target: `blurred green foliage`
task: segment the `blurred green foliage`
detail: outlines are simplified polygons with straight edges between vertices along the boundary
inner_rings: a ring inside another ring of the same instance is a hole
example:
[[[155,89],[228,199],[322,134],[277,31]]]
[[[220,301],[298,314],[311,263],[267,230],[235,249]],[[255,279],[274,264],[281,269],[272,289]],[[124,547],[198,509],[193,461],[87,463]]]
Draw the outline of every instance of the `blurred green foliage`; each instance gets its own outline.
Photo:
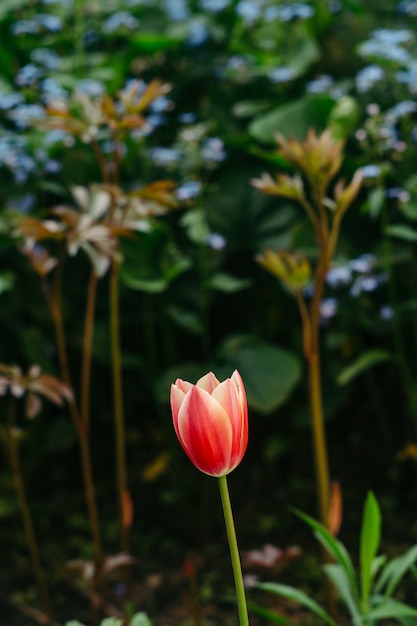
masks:
[[[292,200],[262,196],[250,183],[263,172],[292,171],[274,147],[274,133],[303,139],[311,126],[318,131],[327,127],[346,142],[345,179],[361,166],[365,181],[359,198],[346,214],[322,305],[323,383],[332,475],[339,478],[352,509],[346,508],[348,521],[365,490],[372,487],[392,512],[415,506],[415,450],[417,415],[417,278],[416,247],[417,191],[415,168],[417,153],[417,5],[415,1],[153,0],[60,0],[1,0],[0,17],[0,362],[28,367],[35,362],[51,375],[60,376],[53,327],[40,280],[21,251],[12,226],[22,215],[46,220],[55,206],[74,206],[73,189],[103,183],[102,171],[87,137],[45,124],[47,107],[79,106],[84,101],[94,133],[110,172],[115,155],[115,140],[94,124],[94,106],[105,94],[117,100],[136,79],[144,88],[157,78],[172,89],[149,104],[144,125],[123,136],[118,184],[125,194],[161,179],[174,181],[177,207],[147,220],[147,228],[121,238],[120,295],[121,339],[129,479],[133,501],[138,510],[132,546],[145,560],[173,547],[169,540],[195,543],[207,536],[212,495],[208,487],[199,504],[200,529],[190,540],[190,517],[181,513],[186,502],[197,495],[193,472],[174,441],[168,406],[169,385],[177,376],[194,381],[211,369],[221,378],[237,367],[246,383],[250,407],[251,439],[248,454],[235,480],[246,485],[239,504],[254,514],[242,530],[246,542],[262,540],[277,525],[285,530],[285,518],[269,522],[288,500],[303,509],[314,508],[311,490],[311,455],[308,435],[306,370],[302,358],[302,334],[297,308],[285,290],[256,264],[255,257],[267,248],[299,251],[314,261],[315,247],[305,214]],[[48,556],[53,562],[90,556],[86,529],[79,531],[76,521],[83,508],[75,437],[65,409],[45,405],[39,417],[28,426],[19,402],[18,424],[26,436],[21,443],[24,470],[41,539],[49,539]],[[115,517],[111,367],[109,331],[108,276],[99,278],[95,313],[91,389],[91,438],[99,504],[108,521]],[[62,268],[62,308],[75,393],[79,393],[84,320],[89,268],[86,255],[68,256]],[[0,516],[6,546],[16,540],[9,522],[17,518],[10,473],[3,469]],[[12,553],[5,563],[9,589],[20,583],[19,559]],[[105,549],[113,552],[116,532],[110,520],[105,530]],[[146,482],[146,470],[166,452],[153,483]],[[58,250],[55,241],[44,244],[52,257]],[[1,420],[5,420],[9,398],[3,397]],[[62,530],[51,540],[56,523]]]

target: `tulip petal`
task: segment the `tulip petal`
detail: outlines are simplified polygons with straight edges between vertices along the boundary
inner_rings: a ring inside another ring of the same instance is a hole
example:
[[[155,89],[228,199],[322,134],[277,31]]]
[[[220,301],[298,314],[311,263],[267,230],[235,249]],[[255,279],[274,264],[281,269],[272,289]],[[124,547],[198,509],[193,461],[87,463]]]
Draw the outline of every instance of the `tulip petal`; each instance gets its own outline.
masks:
[[[171,384],[170,400],[171,408],[173,419],[174,428],[178,438],[179,437],[178,426],[178,416],[180,408],[184,401],[186,395],[181,389],[179,385],[178,386],[179,378],[175,384]]]
[[[191,390],[193,386],[192,383],[183,380],[178,378],[175,383],[176,388],[177,387],[186,394],[187,392]]]
[[[231,462],[234,468],[241,461],[246,450],[248,439],[247,405],[245,396],[240,394],[240,390],[234,379],[225,379],[216,389],[213,393],[213,398],[215,398],[224,409],[228,416],[232,427],[232,457]]]
[[[229,417],[225,411],[213,397],[205,390],[195,386],[186,396],[178,413],[178,437],[191,461],[203,472],[213,476],[219,476],[228,474],[229,470],[232,448],[232,429]]]
[[[220,382],[213,373],[214,372],[210,372],[202,377],[197,381],[196,386],[207,391],[211,395],[214,390],[220,383]]]

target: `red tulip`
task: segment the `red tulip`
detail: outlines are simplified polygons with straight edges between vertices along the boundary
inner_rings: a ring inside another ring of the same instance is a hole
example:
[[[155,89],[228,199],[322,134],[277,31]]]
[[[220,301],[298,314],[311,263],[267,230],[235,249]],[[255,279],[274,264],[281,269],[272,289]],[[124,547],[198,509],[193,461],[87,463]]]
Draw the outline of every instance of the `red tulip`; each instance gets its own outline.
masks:
[[[172,385],[170,398],[174,427],[178,438],[187,455],[196,467],[203,472],[214,477],[224,476],[231,472],[241,461],[246,450],[248,439],[248,416],[246,395],[243,382],[239,374],[235,369],[231,377],[220,383],[212,372],[199,379],[195,385],[179,379]]]

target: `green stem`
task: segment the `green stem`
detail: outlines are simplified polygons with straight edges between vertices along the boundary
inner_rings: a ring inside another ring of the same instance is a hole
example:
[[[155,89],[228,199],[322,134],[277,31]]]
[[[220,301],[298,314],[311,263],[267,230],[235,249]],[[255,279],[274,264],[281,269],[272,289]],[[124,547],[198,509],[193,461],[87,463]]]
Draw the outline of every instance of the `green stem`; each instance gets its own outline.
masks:
[[[116,449],[117,479],[119,503],[120,525],[120,547],[122,552],[129,553],[129,525],[126,521],[124,513],[126,505],[126,500],[129,496],[127,485],[126,458],[125,431],[123,402],[122,379],[122,367],[121,358],[120,335],[119,302],[119,276],[117,264],[113,263],[111,268],[110,279],[110,314],[112,361],[114,404],[114,409],[116,432]]]
[[[240,626],[249,626],[249,622],[246,599],[240,559],[233,516],[227,482],[226,476],[221,476],[218,479],[224,516],[234,576],[239,616]]]

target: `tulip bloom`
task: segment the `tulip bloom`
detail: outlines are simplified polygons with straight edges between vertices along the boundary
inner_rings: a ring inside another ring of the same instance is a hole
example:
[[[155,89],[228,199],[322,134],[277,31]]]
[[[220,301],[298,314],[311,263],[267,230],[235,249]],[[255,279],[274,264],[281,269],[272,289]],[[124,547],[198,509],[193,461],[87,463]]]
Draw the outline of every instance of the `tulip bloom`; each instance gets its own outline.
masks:
[[[247,448],[248,438],[248,415],[246,395],[243,382],[236,369],[230,378],[220,383],[212,372],[199,379],[195,385],[179,379],[171,387],[171,406],[175,431],[184,450],[194,465],[201,471],[213,477],[227,476],[241,461]]]

